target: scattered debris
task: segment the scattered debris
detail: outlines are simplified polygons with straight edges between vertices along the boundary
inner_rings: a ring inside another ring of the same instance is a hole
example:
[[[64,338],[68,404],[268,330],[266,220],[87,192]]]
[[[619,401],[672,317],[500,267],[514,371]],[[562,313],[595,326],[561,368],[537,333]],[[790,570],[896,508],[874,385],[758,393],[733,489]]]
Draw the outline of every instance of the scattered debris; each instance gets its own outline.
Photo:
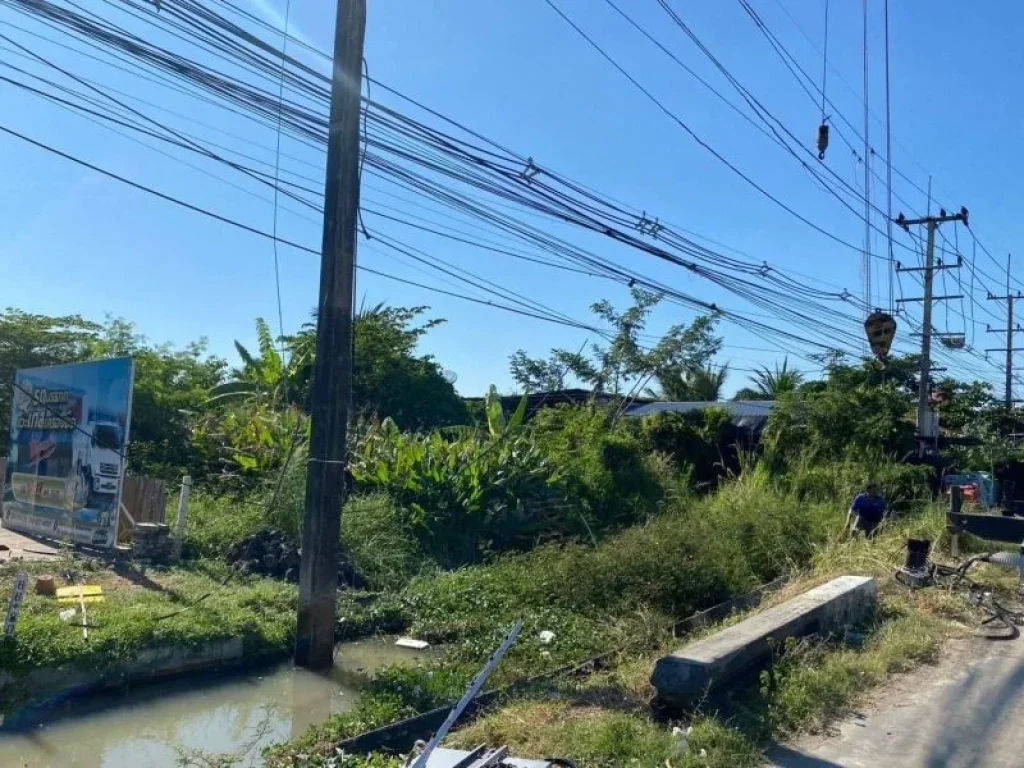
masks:
[[[894,575],[896,581],[914,590],[936,586],[951,590],[961,591],[967,602],[986,614],[980,625],[987,630],[994,630],[979,636],[993,640],[1013,640],[1020,635],[1020,626],[1024,624],[1024,609],[1013,610],[999,601],[989,586],[975,582],[966,575],[976,563],[989,563],[1017,570],[1024,589],[1024,552],[998,552],[975,554],[955,567],[928,561],[930,543],[926,540],[909,539],[907,543],[908,554],[905,565],[897,569]]]
[[[539,633],[538,638],[542,644],[547,645],[551,643],[556,637],[555,633],[549,630],[544,630]]]
[[[56,551],[44,550],[28,548],[23,548],[21,551],[28,553],[47,556],[56,557],[60,557],[61,553]]]
[[[88,641],[88,624],[85,593],[86,587],[82,587],[79,591],[78,596],[82,619],[81,627],[84,641]],[[98,597],[97,600],[102,600],[102,597]]]
[[[519,636],[522,630],[523,622],[519,620],[508,634],[501,645],[490,658],[483,668],[474,679],[460,700],[451,711],[445,721],[418,755],[409,759],[408,768],[428,768],[431,754],[445,738],[455,722],[476,696]],[[483,762],[479,765],[486,765],[489,763]]]
[[[71,621],[76,615],[78,609],[74,607],[70,608],[59,611],[58,616],[61,620],[67,623]]]
[[[425,650],[430,647],[428,642],[408,637],[401,637],[394,643],[398,647],[406,648],[414,650]]]

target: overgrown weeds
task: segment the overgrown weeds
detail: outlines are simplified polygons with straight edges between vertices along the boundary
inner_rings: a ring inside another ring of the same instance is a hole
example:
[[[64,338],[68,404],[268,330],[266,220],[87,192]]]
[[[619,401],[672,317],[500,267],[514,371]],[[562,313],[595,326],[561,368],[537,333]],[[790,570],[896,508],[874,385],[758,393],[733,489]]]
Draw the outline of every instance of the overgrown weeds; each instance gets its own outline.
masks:
[[[489,564],[417,576],[399,594],[384,598],[369,610],[405,617],[410,634],[445,645],[445,658],[432,667],[383,673],[371,684],[354,712],[335,717],[297,741],[271,752],[271,765],[286,765],[295,754],[317,754],[340,739],[455,699],[516,619],[525,621],[524,633],[492,681],[495,687],[569,664],[617,647],[629,653],[662,645],[674,620],[809,564],[830,530],[840,528],[844,513],[833,504],[802,504],[763,478],[749,474],[732,481],[711,497],[690,497],[646,523],[621,532],[594,547],[581,544],[544,545],[528,553],[504,556]],[[554,632],[554,642],[541,642],[540,631]]]
[[[935,507],[916,519],[895,524],[875,542],[835,540],[816,551],[812,566],[785,591],[772,599],[772,603],[842,573],[863,573],[880,577],[880,611],[851,644],[844,638],[791,641],[768,672],[751,689],[734,697],[726,709],[665,725],[651,721],[647,702],[653,692],[647,681],[656,654],[636,654],[615,668],[582,681],[567,681],[541,695],[521,698],[495,710],[456,734],[452,742],[464,746],[485,741],[509,744],[515,754],[527,756],[563,755],[586,765],[607,766],[617,765],[752,768],[763,764],[762,749],[776,740],[807,730],[820,730],[846,713],[872,688],[890,676],[933,661],[944,638],[961,631],[962,624],[949,618],[954,599],[960,606],[956,619],[969,619],[970,610],[962,599],[937,590],[909,592],[889,578],[901,556],[899,544],[911,533],[936,535],[942,530],[942,512]],[[603,739],[610,732],[617,737],[614,746]],[[662,652],[670,650],[674,643],[664,642]]]

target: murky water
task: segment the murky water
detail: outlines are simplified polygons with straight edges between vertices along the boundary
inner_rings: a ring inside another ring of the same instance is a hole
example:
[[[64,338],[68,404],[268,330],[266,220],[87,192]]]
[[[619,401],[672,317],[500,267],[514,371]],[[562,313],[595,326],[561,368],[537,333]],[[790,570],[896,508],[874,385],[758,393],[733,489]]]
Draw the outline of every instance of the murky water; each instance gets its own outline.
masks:
[[[414,663],[427,655],[393,646],[393,639],[377,639],[340,645],[333,670],[322,675],[285,665],[244,674],[197,676],[67,703],[42,717],[16,722],[0,731],[0,766],[24,768],[173,768],[182,764],[202,765],[201,753],[244,753],[240,766],[259,766],[261,748],[273,742],[300,735],[311,725],[352,708],[358,700],[358,687],[367,672],[389,663]]]

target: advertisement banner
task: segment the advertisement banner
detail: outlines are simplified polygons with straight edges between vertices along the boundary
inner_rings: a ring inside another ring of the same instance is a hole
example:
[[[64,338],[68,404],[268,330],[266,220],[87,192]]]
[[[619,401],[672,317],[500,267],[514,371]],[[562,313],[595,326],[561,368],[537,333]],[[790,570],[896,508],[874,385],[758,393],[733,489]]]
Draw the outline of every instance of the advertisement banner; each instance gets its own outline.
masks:
[[[130,424],[134,363],[128,358],[19,370],[15,375],[10,448],[3,491],[2,515],[4,527],[73,542],[110,547],[116,543],[118,514]]]

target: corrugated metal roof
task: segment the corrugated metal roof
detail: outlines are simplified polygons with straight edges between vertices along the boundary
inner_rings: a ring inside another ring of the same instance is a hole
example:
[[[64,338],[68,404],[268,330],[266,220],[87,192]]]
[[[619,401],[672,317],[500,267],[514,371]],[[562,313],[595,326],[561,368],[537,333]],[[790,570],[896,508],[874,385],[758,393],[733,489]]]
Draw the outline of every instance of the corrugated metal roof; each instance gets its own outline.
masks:
[[[659,413],[674,412],[683,413],[698,410],[705,410],[713,407],[728,411],[732,416],[733,423],[738,427],[756,430],[762,428],[775,405],[775,401],[700,401],[698,402],[656,402],[635,406],[628,411],[626,415],[635,416],[645,416]]]

